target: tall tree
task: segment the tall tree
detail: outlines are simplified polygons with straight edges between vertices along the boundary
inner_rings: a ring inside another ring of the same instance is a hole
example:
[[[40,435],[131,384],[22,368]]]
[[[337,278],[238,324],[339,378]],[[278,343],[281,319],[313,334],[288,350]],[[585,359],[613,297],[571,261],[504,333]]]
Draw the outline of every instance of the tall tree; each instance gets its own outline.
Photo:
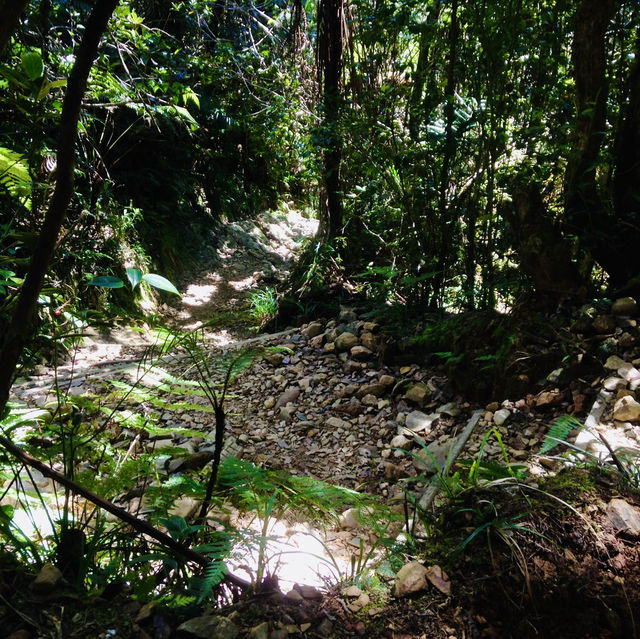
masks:
[[[321,233],[328,239],[337,236],[342,229],[343,215],[340,174],[342,157],[342,140],[340,128],[341,80],[343,61],[344,39],[344,0],[319,0],[318,8],[317,66],[318,82],[322,97],[322,168],[320,205]]]
[[[18,361],[24,346],[29,337],[36,310],[38,296],[43,285],[47,269],[55,250],[73,191],[74,177],[75,151],[82,100],[86,89],[89,74],[97,54],[100,41],[107,27],[109,20],[117,5],[119,0],[98,0],[87,22],[82,40],[77,51],[74,65],[69,76],[61,116],[55,186],[39,237],[35,248],[9,324],[4,328],[0,342],[0,415],[4,411]]]

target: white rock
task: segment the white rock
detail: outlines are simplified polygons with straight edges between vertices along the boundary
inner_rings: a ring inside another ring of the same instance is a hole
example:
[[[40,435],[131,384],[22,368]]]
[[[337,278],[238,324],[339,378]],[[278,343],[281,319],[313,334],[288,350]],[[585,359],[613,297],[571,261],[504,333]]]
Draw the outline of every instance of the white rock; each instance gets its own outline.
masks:
[[[511,413],[508,409],[502,408],[495,412],[493,416],[493,423],[499,427],[503,425],[507,420],[510,417]]]

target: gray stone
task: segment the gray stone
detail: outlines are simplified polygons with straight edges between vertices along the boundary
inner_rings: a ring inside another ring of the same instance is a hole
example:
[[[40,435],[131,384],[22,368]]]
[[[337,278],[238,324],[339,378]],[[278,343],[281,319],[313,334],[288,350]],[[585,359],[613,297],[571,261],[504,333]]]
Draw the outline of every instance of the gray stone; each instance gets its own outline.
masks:
[[[622,499],[616,498],[611,500],[607,506],[607,515],[613,526],[617,531],[633,537],[640,537],[640,514],[639,510]]]
[[[405,426],[410,429],[416,432],[423,432],[428,433],[440,417],[440,413],[432,413],[428,415],[420,411],[414,411],[406,415]]]
[[[414,561],[403,566],[397,573],[395,581],[395,597],[403,597],[426,589],[427,585],[427,577],[428,571],[421,563]]]
[[[398,434],[390,441],[390,446],[394,448],[398,448],[407,450],[411,447],[412,441],[402,434]]]
[[[185,622],[178,627],[178,631],[182,632],[201,639],[235,639],[239,633],[238,627],[230,621],[224,617],[210,615],[193,618]]]
[[[612,313],[617,316],[625,316],[634,315],[637,311],[637,304],[636,300],[631,297],[626,297],[622,298],[619,298],[615,300],[612,306]]]
[[[461,411],[460,407],[454,402],[449,402],[439,407],[438,412],[448,415],[452,417],[455,417],[459,415]]]
[[[449,452],[452,445],[451,441],[440,443],[436,441],[429,444],[426,448],[422,448],[415,453],[413,461],[414,467],[420,471],[430,473],[435,473],[445,468],[447,463]]]

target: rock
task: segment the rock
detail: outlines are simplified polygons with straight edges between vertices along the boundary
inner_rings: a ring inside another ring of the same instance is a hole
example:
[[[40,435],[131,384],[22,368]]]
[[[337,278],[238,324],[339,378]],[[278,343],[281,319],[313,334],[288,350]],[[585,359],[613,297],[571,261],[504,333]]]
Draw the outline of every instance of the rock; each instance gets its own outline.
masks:
[[[611,370],[617,370],[626,363],[619,357],[615,355],[609,357],[604,364],[604,368]]]
[[[182,518],[186,520],[190,519],[197,512],[200,503],[194,498],[187,496],[183,496],[176,500],[168,512],[169,515],[174,515]]]
[[[355,346],[359,344],[357,336],[352,333],[348,332],[344,332],[339,334],[335,340],[335,349],[339,352],[346,352],[351,350]]]
[[[337,417],[331,417],[326,420],[326,425],[330,427],[336,429],[345,429],[349,427],[350,423]]]
[[[433,473],[438,472],[446,466],[448,456],[452,445],[452,441],[447,441],[443,443],[433,442],[426,447],[419,450],[414,454],[413,463],[415,468],[422,472]]]
[[[414,561],[403,566],[397,573],[395,583],[395,597],[403,597],[413,593],[425,590],[427,585],[427,577],[428,571],[421,563]]]
[[[454,402],[450,402],[445,404],[438,408],[438,412],[442,414],[448,415],[452,417],[455,417],[459,415],[461,411],[460,407]]]
[[[564,399],[564,395],[559,389],[555,389],[552,391],[546,391],[542,392],[536,397],[535,402],[536,407],[540,408],[544,407],[553,406],[558,404]]]
[[[277,401],[275,405],[278,408],[285,406],[289,403],[295,402],[298,398],[300,394],[300,388],[291,388],[286,391],[280,397]]]
[[[614,406],[613,416],[616,421],[640,421],[640,405],[631,395],[626,395],[617,400]]]
[[[371,350],[365,346],[360,345],[356,345],[350,349],[350,353],[352,358],[358,361],[365,361],[371,358],[373,354],[372,350]]]
[[[145,621],[151,617],[158,604],[158,601],[151,601],[141,607],[134,621],[136,623],[141,623]]]
[[[623,499],[613,498],[607,506],[607,513],[608,517],[616,531],[635,538],[640,537],[640,513],[639,509],[631,505]]]
[[[321,334],[314,337],[309,340],[309,344],[312,348],[316,349],[320,349],[323,345],[325,340],[325,334]]]
[[[428,415],[420,411],[414,411],[406,415],[405,426],[409,429],[416,432],[423,432],[428,433],[432,428],[440,417],[440,413],[432,413]]]
[[[362,594],[362,590],[356,585],[351,585],[342,591],[343,596],[351,598],[358,598]]]
[[[627,316],[634,315],[637,311],[637,302],[631,297],[625,297],[623,298],[619,298],[614,301],[612,307],[612,313],[617,316]]]
[[[625,386],[625,382],[622,378],[615,376],[610,376],[605,379],[603,383],[603,387],[608,391],[612,392],[617,390],[620,388]]]
[[[276,403],[276,398],[272,396],[265,399],[263,405],[266,410],[270,409],[274,407]]]
[[[379,344],[379,338],[368,332],[361,333],[360,340],[362,345],[372,351],[377,351]]]
[[[298,590],[294,588],[285,595],[286,599],[289,601],[297,602],[298,603],[303,601],[304,599]]]
[[[335,352],[336,348],[335,344],[334,342],[330,342],[323,345],[323,352],[327,354],[331,354]]]
[[[498,410],[500,406],[498,402],[492,402],[488,404],[487,404],[485,408],[485,410],[493,413]]]
[[[441,592],[446,595],[451,594],[451,584],[450,579],[440,566],[435,565],[427,568],[426,576],[427,580]]]
[[[380,328],[379,324],[378,324],[374,322],[364,322],[363,327],[363,332],[376,333],[378,333]]]
[[[269,624],[265,621],[251,629],[248,634],[248,639],[269,639]]]
[[[177,631],[182,632],[201,639],[235,639],[239,633],[239,629],[235,624],[224,617],[209,615],[190,619],[179,626]]]
[[[410,387],[408,391],[405,393],[404,398],[409,401],[420,406],[424,405],[425,400],[431,395],[431,391],[426,384],[419,383]]]
[[[640,380],[640,372],[630,363],[626,362],[617,369],[618,375],[623,378],[626,382],[631,383]]]
[[[53,591],[63,577],[62,572],[56,567],[49,563],[47,563],[42,568],[32,583],[32,590],[38,594],[47,594]]]
[[[602,334],[611,333],[615,331],[617,324],[615,317],[612,315],[606,314],[604,315],[599,315],[594,318],[592,322],[592,328],[594,332],[598,334]]]
[[[301,334],[308,339],[311,339],[322,334],[324,330],[324,326],[319,322],[311,322],[308,326],[301,330]]]
[[[33,635],[27,630],[23,629],[20,629],[7,636],[7,638],[5,639],[33,639]]]
[[[263,356],[269,363],[275,367],[279,366],[284,362],[285,355],[281,352],[266,351]]]
[[[364,386],[358,391],[356,395],[358,398],[362,398],[368,395],[373,395],[378,398],[384,395],[387,390],[386,386],[380,383],[376,383],[370,384]]]
[[[503,425],[511,415],[511,411],[505,408],[503,408],[496,411],[493,415],[493,423],[499,427]]]
[[[306,585],[298,585],[296,584],[295,588],[302,596],[306,600],[318,601],[322,601],[323,597],[322,592],[312,586]]]
[[[355,613],[359,611],[370,604],[370,596],[366,593],[362,593],[357,599],[357,600],[349,604],[348,606],[351,611]]]
[[[393,387],[395,384],[395,379],[392,375],[384,374],[380,376],[379,381],[380,384],[387,388]]]
[[[390,445],[393,448],[398,448],[408,450],[411,446],[413,442],[402,434],[397,435],[391,440]]]

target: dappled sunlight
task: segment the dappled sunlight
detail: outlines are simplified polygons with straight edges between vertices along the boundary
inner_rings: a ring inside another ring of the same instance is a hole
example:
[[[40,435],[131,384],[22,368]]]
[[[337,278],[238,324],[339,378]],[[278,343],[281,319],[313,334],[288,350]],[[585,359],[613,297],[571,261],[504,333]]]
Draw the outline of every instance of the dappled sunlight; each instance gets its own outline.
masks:
[[[263,562],[263,576],[276,575],[282,592],[290,591],[296,583],[323,588],[343,580],[350,570],[350,560],[337,545],[328,543],[326,532],[305,523],[291,524],[284,520],[275,520],[269,524],[266,547],[261,558],[258,546],[263,522],[255,518],[247,527],[256,537],[252,544],[240,544],[235,548],[228,566],[231,572],[247,571],[251,580],[256,579],[260,558]]]
[[[218,284],[190,284],[186,290],[182,297],[182,303],[187,306],[197,307],[211,302],[218,291]]]

